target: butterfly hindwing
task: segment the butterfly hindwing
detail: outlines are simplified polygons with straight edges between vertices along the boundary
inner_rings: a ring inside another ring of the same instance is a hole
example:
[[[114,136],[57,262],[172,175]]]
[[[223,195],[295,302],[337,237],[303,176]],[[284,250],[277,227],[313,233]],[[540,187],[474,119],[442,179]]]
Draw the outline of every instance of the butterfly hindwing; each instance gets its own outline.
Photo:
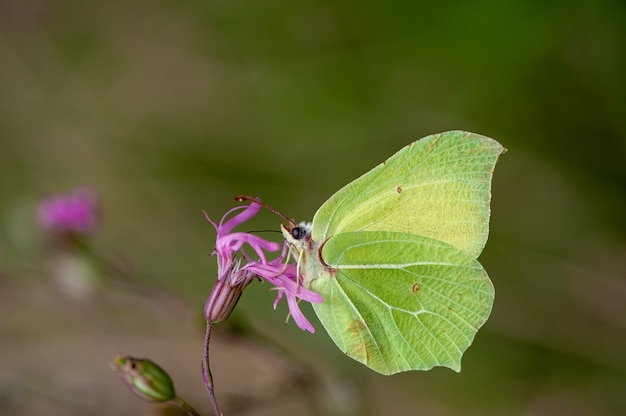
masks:
[[[334,275],[313,280],[311,288],[324,296],[324,302],[313,306],[317,315],[338,347],[348,355],[381,373],[388,374],[410,370],[425,370],[437,366],[446,366],[459,372],[461,356],[471,343],[477,331],[488,318],[494,298],[493,286],[480,264],[469,255],[443,242],[412,234],[382,231],[343,232],[329,239],[323,247],[322,256],[324,261],[335,270]]]

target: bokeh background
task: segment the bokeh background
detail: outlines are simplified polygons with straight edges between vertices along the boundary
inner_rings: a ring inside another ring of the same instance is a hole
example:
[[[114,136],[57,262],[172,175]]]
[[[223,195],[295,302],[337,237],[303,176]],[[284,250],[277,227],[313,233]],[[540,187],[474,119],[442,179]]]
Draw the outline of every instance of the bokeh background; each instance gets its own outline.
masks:
[[[444,369],[382,377],[347,359],[334,346],[308,307],[304,310],[319,330],[313,335],[299,331],[291,321],[285,326],[286,307],[270,308],[275,294],[257,282],[247,289],[231,319],[215,331],[212,354],[217,393],[227,415],[623,415],[626,409],[626,5],[619,0],[569,1],[476,0],[472,2],[220,0],[185,1],[5,1],[0,2],[0,414],[58,415],[177,414],[174,409],[147,404],[132,396],[107,366],[117,352],[153,358],[172,374],[182,397],[210,415],[199,369],[203,338],[202,306],[216,275],[215,258],[208,257],[216,235],[201,210],[218,219],[233,203],[235,194],[255,195],[294,218],[307,220],[332,193],[409,142],[429,134],[454,129],[471,130],[497,139],[510,150],[501,158],[494,177],[491,236],[481,260],[496,285],[496,300],[491,317],[465,355],[461,374]],[[35,221],[36,204],[48,194],[71,191],[80,186],[90,186],[99,194],[101,222],[78,266],[54,263],[54,247]],[[260,213],[248,229],[276,229],[280,221],[269,213]],[[68,286],[64,273],[84,282]]]

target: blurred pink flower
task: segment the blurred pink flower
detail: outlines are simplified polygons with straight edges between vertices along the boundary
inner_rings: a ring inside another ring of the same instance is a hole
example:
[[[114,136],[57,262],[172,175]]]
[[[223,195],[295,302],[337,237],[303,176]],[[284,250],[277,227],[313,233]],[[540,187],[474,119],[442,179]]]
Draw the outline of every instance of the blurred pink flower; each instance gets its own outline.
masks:
[[[88,234],[92,233],[95,229],[98,223],[98,205],[96,192],[92,188],[82,187],[69,194],[55,194],[41,201],[39,205],[37,214],[39,225],[43,228],[57,233]]]
[[[271,261],[267,261],[264,251],[271,252],[279,251],[280,244],[265,240],[255,235],[241,232],[230,233],[234,227],[252,218],[260,210],[260,205],[253,202],[250,206],[240,206],[232,209],[225,214],[219,224],[212,221],[205,212],[205,215],[217,231],[217,236],[214,254],[218,255],[218,278],[207,300],[205,307],[205,316],[209,322],[220,322],[229,316],[246,286],[256,277],[262,278],[275,286],[278,292],[274,305],[274,309],[284,295],[287,299],[290,314],[300,329],[314,333],[314,329],[299,308],[298,301],[303,300],[314,303],[320,303],[324,300],[322,296],[303,287],[296,274],[296,266],[292,264],[286,264],[285,259],[287,255],[287,243],[284,244],[281,255]],[[250,258],[243,250],[245,244],[249,245],[257,255],[258,260]],[[228,216],[237,211],[242,212],[227,220]],[[237,254],[240,258],[234,259]]]

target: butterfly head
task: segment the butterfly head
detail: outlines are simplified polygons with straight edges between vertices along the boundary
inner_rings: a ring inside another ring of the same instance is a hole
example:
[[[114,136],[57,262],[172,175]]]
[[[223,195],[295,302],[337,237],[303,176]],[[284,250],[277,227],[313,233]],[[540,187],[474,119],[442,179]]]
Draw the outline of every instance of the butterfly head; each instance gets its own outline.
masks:
[[[281,225],[281,230],[285,239],[295,250],[299,252],[306,248],[310,248],[311,242],[311,233],[312,227],[311,223],[302,222],[298,224],[290,221],[287,225]]]

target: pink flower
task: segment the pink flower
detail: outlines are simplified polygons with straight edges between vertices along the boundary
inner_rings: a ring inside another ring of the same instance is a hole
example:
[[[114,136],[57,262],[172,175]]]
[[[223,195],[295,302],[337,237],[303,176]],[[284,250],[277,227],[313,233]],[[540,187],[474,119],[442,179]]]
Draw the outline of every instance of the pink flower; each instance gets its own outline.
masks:
[[[278,243],[267,241],[255,235],[241,232],[231,233],[232,229],[238,225],[248,220],[258,213],[260,205],[254,203],[248,206],[241,206],[233,208],[226,213],[218,225],[212,221],[206,212],[204,212],[206,219],[213,225],[217,232],[216,244],[214,252],[218,257],[218,280],[222,280],[231,270],[234,255],[238,252],[242,252],[244,244],[248,243],[263,262],[265,258],[264,250],[270,252],[277,251],[280,247]],[[227,217],[233,213],[244,210],[227,221]]]
[[[38,221],[41,227],[58,233],[71,234],[89,234],[93,232],[97,226],[98,220],[97,197],[95,191],[89,188],[79,188],[72,193],[66,194],[57,194],[45,199],[39,204],[38,211]]]
[[[214,254],[218,255],[218,278],[205,305],[205,316],[209,322],[218,322],[227,318],[232,311],[246,286],[256,277],[264,279],[276,287],[278,293],[274,305],[274,309],[284,295],[287,299],[290,314],[300,329],[314,333],[314,329],[299,308],[298,301],[303,300],[314,303],[319,303],[323,302],[323,297],[317,293],[304,288],[297,277],[296,266],[292,264],[286,264],[285,259],[287,255],[287,242],[283,246],[282,254],[269,262],[264,252],[274,252],[279,250],[280,245],[251,234],[242,232],[231,232],[233,228],[253,217],[260,210],[260,204],[254,203],[248,206],[239,206],[228,211],[218,225],[205,215],[217,231],[217,236]],[[244,252],[243,247],[247,244],[252,248],[258,259],[253,259]],[[227,220],[228,216],[237,211],[242,212]],[[236,255],[242,256],[235,260]]]

